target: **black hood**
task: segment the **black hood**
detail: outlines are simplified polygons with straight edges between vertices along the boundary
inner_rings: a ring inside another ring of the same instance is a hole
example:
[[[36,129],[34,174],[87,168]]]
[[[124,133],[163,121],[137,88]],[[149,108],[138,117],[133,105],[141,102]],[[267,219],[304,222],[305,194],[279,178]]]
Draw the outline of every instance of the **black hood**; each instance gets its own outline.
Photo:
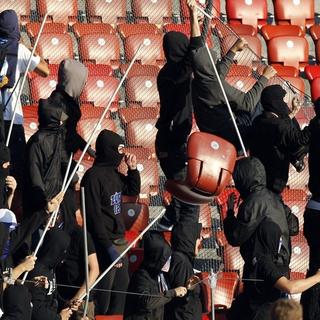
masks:
[[[39,263],[45,266],[49,269],[54,269],[57,265],[63,259],[68,248],[70,243],[70,236],[63,230],[54,228],[49,231],[46,235],[42,246],[39,251],[37,263]]]
[[[101,131],[96,141],[96,154],[95,165],[100,165],[114,167],[118,167],[124,155],[119,153],[118,150],[119,145],[124,144],[124,142],[120,136],[116,133],[112,131],[106,129]]]
[[[6,147],[4,143],[1,143],[0,146],[0,165],[1,165],[7,162],[10,162],[10,151],[8,147]]]
[[[171,248],[167,241],[164,239],[163,235],[158,232],[154,231],[149,231],[144,237],[144,258],[143,262],[142,267],[147,270],[150,274],[155,275],[160,274],[161,270],[171,255]]]
[[[172,31],[165,34],[163,40],[163,47],[165,56],[167,60],[167,62],[172,63],[177,63],[181,61],[187,55],[189,48],[189,40],[187,36],[180,32]]]
[[[259,159],[252,157],[246,157],[248,158],[243,158],[237,161],[235,167],[233,174],[233,181],[234,179],[236,189],[238,190],[240,194],[242,199],[247,198],[252,192],[257,191],[266,187],[266,174],[265,169],[263,165]]]
[[[13,10],[5,10],[0,13],[0,37],[4,37],[18,41],[20,40],[20,31],[18,18],[16,12]]]
[[[41,100],[39,104],[38,111],[39,130],[45,129],[46,130],[57,130],[61,128],[61,126],[60,121],[65,122],[68,117],[67,116],[60,107],[51,105],[43,102],[45,102],[45,100]]]
[[[290,115],[290,110],[288,106],[284,101],[283,99],[285,96],[287,92],[279,85],[272,85],[267,87],[262,91],[261,96],[261,103],[263,107],[264,111],[271,112],[275,113],[277,115],[281,118],[286,118]]]
[[[4,169],[2,165],[7,162],[10,162],[10,152],[9,148],[4,145],[4,143],[1,143],[0,146],[0,209],[5,208],[7,208],[7,196],[6,179],[9,174],[10,170],[10,168],[9,167],[5,168]]]
[[[187,255],[191,259],[195,257],[195,252],[196,240],[200,238],[200,235],[202,227],[202,223],[179,223],[173,228],[172,235],[172,242],[171,240],[173,250],[181,252]]]
[[[314,110],[316,114],[316,116],[320,116],[320,96],[314,103]]]

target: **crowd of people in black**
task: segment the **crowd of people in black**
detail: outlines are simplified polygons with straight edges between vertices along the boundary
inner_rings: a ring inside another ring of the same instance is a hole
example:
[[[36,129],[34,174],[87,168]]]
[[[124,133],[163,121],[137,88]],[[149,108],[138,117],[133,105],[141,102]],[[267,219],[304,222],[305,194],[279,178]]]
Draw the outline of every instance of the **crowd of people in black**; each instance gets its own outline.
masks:
[[[40,99],[38,107],[39,130],[26,143],[23,126],[23,112],[18,93],[22,74],[31,70],[46,78],[49,73],[48,64],[36,53],[31,57],[31,50],[21,42],[18,19],[14,10],[5,10],[0,15],[0,65],[2,106],[0,110],[0,318],[6,320],[94,319],[94,315],[109,315],[122,314],[125,320],[200,320],[202,316],[201,288],[197,281],[193,266],[201,244],[201,225],[199,221],[199,205],[184,202],[174,196],[161,219],[157,230],[148,231],[143,238],[144,260],[129,279],[127,256],[122,254],[128,246],[121,209],[122,195],[139,196],[141,183],[135,155],[124,151],[125,141],[117,133],[104,129],[98,134],[94,151],[77,132],[77,124],[81,117],[79,98],[88,77],[87,68],[80,62],[70,59],[63,60],[59,66],[57,87],[47,99]],[[210,50],[219,75],[216,74],[205,45],[210,20],[205,17],[201,30],[195,0],[186,0],[190,13],[190,39],[180,32],[169,32],[164,36],[163,47],[167,62],[159,73],[157,81],[160,100],[160,116],[156,125],[158,130],[155,143],[157,157],[167,179],[182,180],[186,179],[187,143],[192,127],[193,113],[200,131],[217,135],[232,143],[240,154],[233,173],[233,179],[242,201],[239,207],[234,194],[229,195],[227,216],[223,222],[225,236],[230,245],[239,247],[244,263],[242,293],[236,297],[227,315],[228,320],[302,319],[301,307],[280,299],[294,293],[302,293],[303,317],[307,320],[320,319],[320,264],[318,231],[320,206],[320,144],[317,139],[320,132],[320,100],[315,102],[315,116],[302,131],[295,117],[301,106],[297,97],[292,102],[292,110],[287,106],[285,90],[279,85],[268,85],[268,81],[277,74],[271,66],[266,66],[253,88],[245,93],[231,86],[225,79],[237,53],[246,47],[246,42],[240,38],[221,59],[217,60],[215,50]],[[304,170],[306,153],[308,157],[310,175],[309,188],[311,195],[305,210],[304,234],[310,248],[309,271],[306,279],[290,280],[291,237],[299,233],[298,219],[283,200],[281,194],[287,186],[290,162],[299,172]],[[78,181],[77,175],[69,176],[76,164],[73,159],[68,171],[69,159],[79,150],[85,150],[94,160],[92,167],[86,171],[81,183],[84,192],[87,216],[87,257],[84,246],[84,231],[77,223],[75,214],[78,207],[76,185]],[[250,157],[241,157],[241,146],[218,81],[218,75],[221,80],[241,134],[250,153]],[[91,286],[102,272],[114,263],[113,267],[91,292],[86,317],[82,316],[86,291],[86,262],[89,270],[87,284]],[[22,203],[23,216],[19,224],[13,210]],[[128,171],[126,176],[117,170],[122,161],[126,164]],[[171,244],[166,241],[161,230],[171,230]],[[32,254],[45,232],[43,243],[36,256]],[[63,191],[63,182],[67,174],[71,185]],[[8,148],[6,144],[11,121],[13,125]],[[257,116],[256,107],[260,101],[263,111]],[[211,12],[213,1],[209,1],[206,11]],[[27,71],[29,57],[32,61]]]

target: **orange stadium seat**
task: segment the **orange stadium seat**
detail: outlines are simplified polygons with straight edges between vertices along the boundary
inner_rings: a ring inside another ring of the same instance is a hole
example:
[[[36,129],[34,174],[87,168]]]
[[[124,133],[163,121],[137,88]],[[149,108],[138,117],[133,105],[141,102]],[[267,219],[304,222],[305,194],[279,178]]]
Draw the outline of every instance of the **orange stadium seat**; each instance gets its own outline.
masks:
[[[118,68],[120,64],[120,45],[117,36],[108,34],[88,34],[81,37],[79,43],[79,50],[82,61],[88,61],[93,62],[97,64],[109,64],[114,68]]]
[[[117,27],[119,33],[123,39],[124,39],[132,35],[141,34],[162,34],[161,30],[154,24],[145,23],[141,24],[129,24],[123,23],[125,24],[119,24]]]
[[[120,81],[115,78],[103,76],[89,76],[80,98],[83,103],[93,103],[95,106],[106,107],[110,100]],[[119,102],[119,93],[113,101],[111,105],[109,111],[113,112],[117,111]]]
[[[134,103],[138,103],[142,105],[140,106],[147,105],[152,105],[157,106],[160,100],[157,88],[157,81],[156,77],[144,76],[138,76],[134,77],[130,77],[127,81],[126,86],[126,93],[128,101]]]
[[[237,199],[240,197],[239,192],[234,188],[227,188],[217,196],[216,200],[219,207],[219,211],[221,218],[222,221],[226,218],[227,214],[227,200],[229,196],[231,193],[235,193]]]
[[[311,91],[312,99],[313,101],[317,100],[320,96],[320,77],[319,77],[315,79],[314,79],[311,84]]]
[[[126,152],[131,153],[136,155],[137,160],[146,159],[151,159],[156,157],[154,153],[151,152],[153,151],[147,148],[141,147],[124,147],[124,152]]]
[[[305,91],[305,87],[304,80],[300,77],[294,77],[282,76],[283,79],[287,81],[296,89],[299,89],[294,91],[302,92],[304,95]],[[291,102],[289,102],[289,105],[291,105]]]
[[[180,0],[181,16],[183,22],[189,21],[190,19],[190,14],[185,0]],[[212,15],[215,16],[220,16],[220,0],[213,0],[213,4]],[[198,0],[197,2],[199,3],[202,8],[204,8],[205,0]]]
[[[229,71],[227,75],[228,77],[239,76],[239,75],[249,77],[252,75],[252,70],[249,66],[243,65],[232,64],[229,69]]]
[[[150,45],[144,46],[140,51],[137,57],[137,62],[144,64],[158,65],[162,66],[164,64],[165,60],[164,54],[162,46],[162,35],[140,34],[135,34],[137,35],[132,35],[125,39],[125,53],[127,61],[131,61],[132,60],[140,45],[146,40],[150,40]]]
[[[226,0],[226,11],[229,23],[232,24],[240,24],[238,23],[255,26],[255,28],[260,27],[267,24],[268,13],[267,8],[267,1],[265,0],[248,1],[242,0]]]
[[[68,30],[67,29],[67,25],[63,23],[60,23],[46,22],[43,29],[42,34],[50,33],[59,34],[66,34]],[[26,24],[26,29],[29,36],[29,37],[34,38],[38,35],[39,32],[41,27],[41,23],[35,22],[31,22]]]
[[[113,24],[125,22],[126,18],[126,0],[108,0],[110,1],[102,0],[87,0],[87,5],[89,17],[90,22],[100,22]]]
[[[233,300],[236,295],[239,281],[239,277],[238,273],[234,272],[219,272],[218,277],[217,284],[214,296],[214,302],[215,308],[219,308],[228,309],[230,308]]]
[[[292,1],[274,0],[273,2],[275,15],[275,19],[277,24],[288,24],[297,25],[303,28],[308,27],[314,24],[314,19],[315,9],[314,0]]]
[[[60,1],[52,0],[37,0],[37,6],[39,14],[42,18],[47,12],[51,18],[53,22],[61,22],[66,24],[69,23],[71,24],[77,22],[78,9],[78,5],[76,0],[67,0],[63,1],[63,5]]]
[[[312,27],[311,25],[309,32],[310,30],[310,34],[314,41],[318,40],[320,37],[320,25],[313,25]]]
[[[128,264],[129,274],[131,275],[139,268],[143,260],[144,254],[144,249],[142,248],[132,248],[128,253],[128,260],[129,266]]]
[[[132,9],[136,22],[146,22],[150,23],[161,24],[165,23],[172,22],[173,9],[172,5],[172,1],[164,0],[156,0],[158,1],[150,0],[149,1],[143,0],[135,0],[132,4]]]
[[[148,107],[144,106],[145,107],[138,107],[130,106],[127,108],[121,108],[118,110],[121,121],[125,124],[127,124],[131,122],[136,120],[151,119],[157,119],[159,116],[159,108],[152,107]]]
[[[293,25],[264,25],[261,29],[261,33],[265,40],[268,41],[273,38],[275,37],[282,36],[293,36],[304,37],[305,33],[303,29],[302,30],[299,26]]]
[[[159,66],[151,65],[147,65],[133,64],[129,72],[127,77],[129,78],[135,76],[146,76],[157,77],[158,74],[160,70],[160,68]],[[126,71],[129,65],[130,64],[121,64],[120,66],[120,70],[123,75]]]
[[[82,120],[87,119],[100,119],[101,116],[104,110],[104,108],[100,107],[96,107],[91,104],[82,104],[80,108],[81,112],[81,118]],[[107,112],[106,118],[108,117],[108,113]]]
[[[0,12],[10,9],[14,10],[17,14],[20,22],[22,24],[29,22],[31,9],[31,1],[29,0],[24,0],[16,1],[12,0],[14,1],[0,1]]]
[[[79,38],[86,35],[95,34],[115,34],[115,30],[110,24],[104,23],[75,23],[73,26],[73,31],[77,38]]]
[[[307,41],[304,37],[292,36],[279,36],[271,39],[268,43],[268,55],[269,63],[274,64],[281,64],[285,66],[291,66],[301,70],[301,72],[308,63],[309,50],[309,46]]]
[[[89,63],[85,63],[86,67],[87,67],[89,76],[108,76],[108,77],[112,76],[113,72],[113,70],[111,66],[110,65],[100,64]]]
[[[239,247],[232,247],[232,246],[228,244],[223,247],[224,253],[224,268],[227,270],[237,271],[240,275],[241,277],[243,271],[244,261],[241,256],[240,252]]]
[[[30,80],[29,85],[30,83],[30,93],[32,102],[34,103],[38,102],[40,98],[41,98],[45,99],[49,97],[52,91],[55,90],[57,83],[57,76],[55,75],[49,75],[48,77],[44,78],[38,76]]]
[[[308,269],[309,265],[309,247],[306,241],[300,241],[293,237],[292,240],[292,253],[289,267],[292,273],[293,272],[297,272],[302,273],[305,275]]]
[[[31,136],[38,130],[38,105],[32,105],[28,106],[24,106],[23,109],[24,118],[24,122],[23,124],[25,133],[26,141],[28,141]]]
[[[141,232],[147,227],[149,219],[149,209],[147,205],[138,203],[126,203],[126,202],[121,204],[121,211],[124,223],[126,230],[129,230],[137,233],[137,234]]]
[[[306,158],[305,162],[306,168],[300,173],[298,173],[294,167],[290,164],[289,171],[288,183],[287,184],[290,189],[297,189],[306,190],[308,183],[309,178],[308,167],[308,162]]]
[[[233,24],[228,26],[236,33],[241,36],[243,35],[256,36],[257,34],[257,29],[252,26],[253,25],[237,24]]]
[[[64,59],[69,58],[73,58],[73,45],[71,37],[69,34],[46,33],[41,35],[37,49],[40,56],[41,56],[51,64],[58,64]]]
[[[319,77],[320,77],[320,66],[318,65],[309,65],[305,67],[305,73],[307,77],[310,81],[314,80]]]

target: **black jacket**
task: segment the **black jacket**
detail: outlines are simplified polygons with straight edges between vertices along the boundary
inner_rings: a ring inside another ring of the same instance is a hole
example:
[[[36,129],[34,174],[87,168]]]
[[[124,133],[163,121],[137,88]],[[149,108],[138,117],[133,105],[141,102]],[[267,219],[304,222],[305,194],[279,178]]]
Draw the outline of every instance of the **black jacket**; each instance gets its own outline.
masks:
[[[161,280],[161,270],[167,261],[171,254],[171,249],[168,243],[164,239],[162,235],[156,232],[149,232],[144,238],[144,253],[145,257],[141,266],[131,277],[128,289],[129,292],[141,293],[143,295],[127,295],[125,304],[124,317],[125,320],[162,320],[164,316],[164,305],[170,301],[175,295],[174,289],[166,290],[160,285]]]
[[[266,176],[264,168],[261,162],[257,158],[251,157],[239,160],[236,165],[233,175],[236,187],[240,194],[243,201],[239,208],[237,217],[235,217],[233,211],[229,211],[227,216],[224,220],[224,232],[229,243],[233,246],[240,246],[240,252],[245,262],[244,273],[246,272],[246,263],[251,263],[254,244],[254,240],[252,236],[262,221],[267,217],[279,226],[283,237],[283,243],[279,257],[279,263],[285,265],[289,265],[291,253],[291,246],[286,213],[283,204],[275,194],[266,188]]]
[[[181,286],[186,286],[187,281],[194,275],[193,266],[193,261],[195,257],[195,252],[196,240],[200,238],[201,224],[197,223],[182,223],[175,226],[172,232],[172,245],[173,251],[170,268],[168,275],[169,284],[172,289]],[[200,320],[202,315],[202,306],[200,298],[201,292],[200,286],[195,286],[194,290],[188,292],[187,295],[182,298],[175,298],[165,306],[165,320]]]

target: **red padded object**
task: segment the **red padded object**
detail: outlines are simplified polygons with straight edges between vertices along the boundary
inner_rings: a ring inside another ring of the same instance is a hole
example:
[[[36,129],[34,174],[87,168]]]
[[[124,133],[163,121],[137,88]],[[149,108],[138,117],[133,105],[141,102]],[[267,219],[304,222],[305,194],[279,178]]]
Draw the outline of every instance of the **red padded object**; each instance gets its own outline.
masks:
[[[299,124],[301,129],[305,128],[309,123],[311,119],[315,116],[315,112],[313,107],[309,106],[310,107],[305,107],[303,106],[296,115],[295,117]]]
[[[256,36],[257,34],[257,29],[252,26],[253,25],[237,24],[232,24],[234,25],[229,25],[230,28],[234,30],[233,31],[239,35],[243,35]]]
[[[147,65],[133,64],[128,74],[127,78],[129,78],[135,76],[146,76],[157,77],[158,73],[159,73],[160,69],[158,66],[152,65]],[[120,66],[120,70],[122,74],[124,74],[128,68],[129,64],[121,64]]]
[[[299,26],[293,25],[264,25],[261,30],[261,33],[265,40],[268,41],[273,38],[275,37],[282,36],[293,36],[304,37],[305,33],[303,29],[302,30]]]
[[[295,91],[302,92],[303,95],[305,91],[305,85],[303,79],[300,77],[292,77],[282,76],[283,79],[290,82],[291,85],[297,89],[299,89]],[[287,104],[291,105],[291,101]]]
[[[296,68],[300,68],[302,70],[307,63],[308,65],[309,46],[307,41],[304,37],[292,36],[279,36],[271,39],[268,43],[268,55],[269,63],[275,64],[279,63],[285,66],[292,66]]]
[[[124,23],[117,26],[118,31],[122,38],[126,38],[129,36],[137,34],[160,34],[162,33],[160,29],[154,24],[145,23],[141,24],[128,24]]]
[[[33,115],[26,115],[25,113],[24,118],[23,128],[24,127],[26,141],[28,141],[31,136],[38,130],[38,117],[37,115],[31,116]]]
[[[120,64],[120,45],[117,36],[108,34],[88,34],[81,37],[79,43],[79,50],[82,60],[86,61],[90,61],[99,64],[108,64],[115,68],[118,68]]]
[[[237,76],[239,77],[239,75],[247,77],[251,76],[252,72],[252,70],[249,66],[243,65],[241,65],[231,64],[229,71],[227,75],[228,77]]]
[[[38,117],[38,105],[36,104],[32,105],[27,105],[23,106],[23,113],[24,117]]]
[[[299,77],[299,71],[296,67],[279,65],[277,64],[278,65],[273,65],[273,67],[277,72],[278,75],[282,77]]]
[[[97,315],[96,317],[95,315],[95,320],[123,320],[123,316],[121,315]]]
[[[288,24],[297,25],[303,28],[306,26],[308,27],[314,24],[315,4],[314,0],[289,1],[278,0],[273,1],[274,6],[275,18],[277,24]]]
[[[239,192],[234,188],[227,188],[216,198],[218,205],[219,203],[219,210],[221,217],[222,221],[223,220],[227,217],[227,202],[228,198],[231,193],[235,193],[237,202],[240,196]],[[237,210],[235,207],[235,211],[237,214]]]
[[[85,64],[88,69],[89,76],[112,76],[113,72],[113,70],[111,66],[110,65],[100,64],[89,63],[85,63]]]
[[[242,276],[244,261],[241,256],[239,247],[232,247],[231,245],[227,244],[227,245],[223,247],[224,253],[224,265],[225,269],[230,270],[236,271],[240,274],[240,278]]]
[[[87,0],[87,5],[89,17],[90,22],[102,22],[111,24],[115,24],[121,22],[125,22],[126,14],[126,0],[108,0],[110,1],[102,0]]]
[[[210,238],[212,235],[212,227],[211,210],[209,205],[207,204],[205,204],[200,206],[199,223],[203,224],[202,225],[201,236],[203,238]]]
[[[67,25],[63,23],[56,23],[48,22],[46,23],[45,24],[42,33],[43,34],[47,33],[66,34],[68,30],[67,29]],[[34,38],[38,35],[39,31],[40,31],[41,23],[35,22],[34,22],[27,23],[26,28],[29,37]]]
[[[238,23],[255,26],[255,28],[260,27],[267,24],[268,13],[267,8],[267,0],[244,1],[246,0],[226,0],[226,11],[229,23],[232,24],[240,24]]]
[[[137,160],[146,160],[154,158],[155,159],[156,157],[154,153],[152,153],[152,150],[142,147],[124,147],[123,149],[125,153],[127,152],[136,155]]]
[[[181,12],[182,19],[187,21],[190,20],[190,14],[185,0],[180,0],[180,4]],[[220,15],[220,0],[213,0],[213,4],[212,15],[215,16],[219,17]],[[203,5],[204,1],[200,0],[197,0],[198,4],[203,8],[205,8]],[[199,12],[199,16],[202,16],[201,12],[200,14]]]
[[[231,85],[235,87],[235,88],[244,92],[246,92],[250,90],[253,87],[257,80],[254,77],[250,76],[242,76],[236,75],[238,76],[228,76],[226,77],[226,81]]]
[[[320,66],[318,65],[307,65],[305,68],[305,73],[307,77],[309,80],[313,80],[319,77],[320,77]]]
[[[156,77],[144,76],[137,76],[135,77],[131,77],[127,80],[126,87],[126,91],[128,102],[139,103],[142,105],[157,105],[160,101],[157,86],[157,81]]]
[[[236,295],[236,293],[239,281],[239,276],[237,272],[220,272],[218,275],[217,286],[214,295],[214,303],[215,307],[221,308],[228,309],[230,308],[233,300]]]
[[[219,195],[230,182],[236,158],[236,151],[233,145],[220,137],[211,134],[200,132],[195,132],[189,137],[187,151],[188,156],[187,177],[185,181],[176,181],[168,180],[166,184],[166,189],[180,200],[189,203],[208,203],[212,201],[212,197]]]
[[[41,98],[45,99],[49,97],[52,91],[55,90],[57,83],[57,76],[55,75],[51,75],[45,78],[38,76],[30,80],[29,85],[30,83],[30,90],[31,100],[34,102],[38,102],[40,98]]]
[[[104,110],[104,108],[100,107],[95,107],[91,104],[82,104],[80,108],[81,112],[81,118],[82,120],[87,119],[95,119],[95,120],[100,118]],[[108,115],[108,113],[106,117],[107,119]]]
[[[128,253],[128,260],[129,266],[128,264],[129,274],[131,275],[139,268],[143,260],[144,256],[144,249],[142,248],[132,248]]]
[[[76,0],[64,0],[62,4],[61,1],[53,0],[37,0],[37,6],[40,16],[44,17],[47,12],[54,22],[71,23],[76,22],[78,13],[78,5]]]
[[[148,225],[149,217],[149,209],[147,205],[138,203],[122,203],[121,206],[121,212],[126,230],[129,230],[138,233],[142,232]]]
[[[90,102],[94,104],[95,106],[106,107],[110,100],[119,83],[119,80],[112,77],[100,76],[89,76],[80,98],[82,102],[86,103]],[[120,95],[116,96],[111,105],[109,111],[113,112],[118,110],[118,106],[119,96]]]
[[[120,119],[121,119],[123,123],[127,124],[131,122],[136,120],[151,119],[157,119],[159,116],[159,108],[151,107],[131,107],[127,108],[121,108],[118,110]]]
[[[173,13],[172,1],[168,0],[156,0],[158,1],[150,0],[135,0],[132,4],[132,10],[134,15],[137,22],[145,22],[157,24],[161,24],[171,22]]]
[[[139,47],[143,42],[146,39],[150,40],[150,45],[146,46],[143,46],[139,53],[137,57],[137,62],[140,62],[142,64],[163,65],[165,60],[164,54],[162,46],[162,35],[157,35],[145,34],[147,35],[140,34],[136,34],[128,37],[125,41],[125,50],[126,58],[129,62],[132,60]]]
[[[306,273],[308,269],[309,265],[309,247],[306,241],[298,241],[294,238],[292,238],[292,253],[289,267],[291,271],[295,272],[299,272]]]
[[[11,9],[15,11],[17,14],[20,23],[24,24],[29,21],[30,17],[31,7],[31,0],[23,0],[15,1],[17,0],[12,0],[10,1],[0,1],[0,12]]]
[[[309,178],[308,161],[306,156],[305,163],[306,168],[300,173],[298,173],[294,167],[290,164],[289,169],[289,175],[287,185],[292,189],[299,189],[306,190],[308,184]]]
[[[48,60],[50,64],[59,64],[63,60],[67,58],[73,58],[73,45],[71,37],[69,34],[46,33],[41,35],[38,45],[37,49],[40,56],[41,56],[46,60]]]
[[[309,32],[310,30],[310,34],[315,42],[317,40],[320,38],[320,25],[313,25],[312,27],[311,25]]]
[[[110,24],[104,23],[75,23],[73,26],[73,31],[77,38],[79,38],[86,35],[93,34],[101,34],[99,35],[108,34],[115,34],[115,30],[114,29]]]
[[[312,99],[313,101],[317,100],[320,96],[320,77],[319,77],[315,79],[314,79],[311,84],[311,91]]]

